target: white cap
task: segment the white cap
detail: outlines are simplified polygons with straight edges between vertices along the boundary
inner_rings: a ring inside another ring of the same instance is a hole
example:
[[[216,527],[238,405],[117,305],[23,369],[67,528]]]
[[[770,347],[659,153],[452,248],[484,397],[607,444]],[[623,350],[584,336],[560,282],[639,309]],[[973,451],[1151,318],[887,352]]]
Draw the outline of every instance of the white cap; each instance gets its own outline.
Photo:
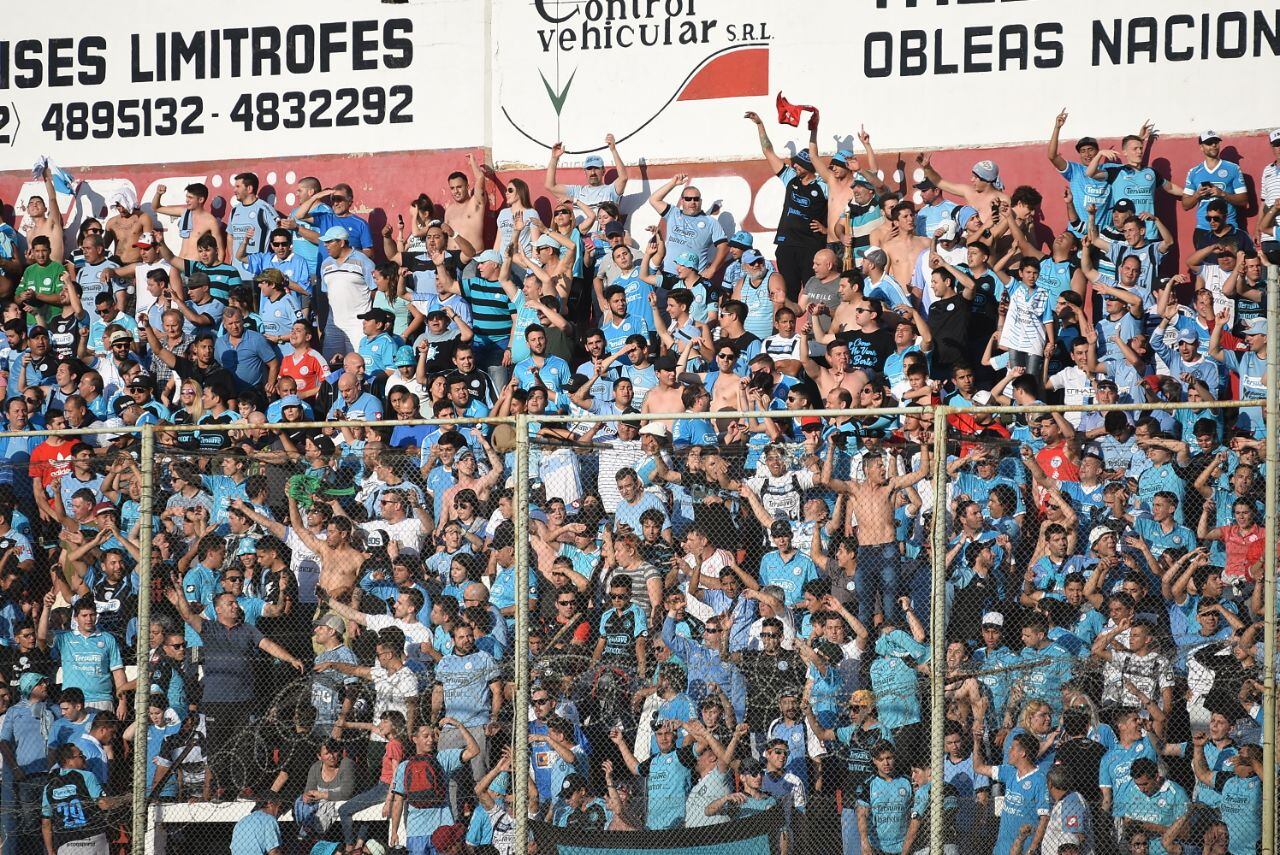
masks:
[[[665,423],[659,422],[651,422],[640,428],[639,434],[644,435],[650,435],[665,438],[670,435],[670,430]]]
[[[1280,128],[1272,130],[1269,136],[1270,144],[1275,145],[1280,144]]]
[[[986,406],[990,404],[992,399],[991,393],[986,390],[981,390],[974,393],[972,400],[973,404],[979,406]]]
[[[1221,140],[1221,136],[1215,131],[1211,129],[1206,129],[1199,134],[1199,142],[1202,144],[1206,143],[1212,140]]]
[[[986,613],[982,616],[981,623],[984,626],[1004,626],[1004,617],[1000,612],[991,611]]]
[[[1109,527],[1100,525],[1092,528],[1089,534],[1089,544],[1091,548],[1102,538],[1106,536],[1115,534],[1114,530]]]

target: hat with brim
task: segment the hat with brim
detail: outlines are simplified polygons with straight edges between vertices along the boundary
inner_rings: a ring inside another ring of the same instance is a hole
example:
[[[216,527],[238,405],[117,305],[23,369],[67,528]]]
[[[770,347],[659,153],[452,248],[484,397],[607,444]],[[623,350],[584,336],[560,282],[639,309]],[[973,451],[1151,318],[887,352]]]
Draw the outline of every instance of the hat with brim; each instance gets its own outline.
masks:
[[[350,237],[348,230],[344,227],[340,226],[332,226],[320,236],[321,243],[327,243],[337,241],[348,241]]]

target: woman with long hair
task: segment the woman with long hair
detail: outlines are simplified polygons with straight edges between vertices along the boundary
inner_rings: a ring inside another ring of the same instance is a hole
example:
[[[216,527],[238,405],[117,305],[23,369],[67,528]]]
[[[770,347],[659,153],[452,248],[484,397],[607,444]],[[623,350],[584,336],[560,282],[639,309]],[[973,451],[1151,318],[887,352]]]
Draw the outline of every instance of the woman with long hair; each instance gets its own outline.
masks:
[[[502,254],[512,242],[513,236],[518,234],[518,246],[525,256],[532,258],[534,254],[534,248],[532,234],[532,224],[536,222],[541,223],[538,213],[533,209],[528,184],[521,179],[515,178],[508,182],[505,191],[505,204],[497,216],[497,233],[493,249]],[[521,225],[517,231],[516,224],[517,215],[521,215],[520,219]],[[523,281],[523,270],[516,281]]]

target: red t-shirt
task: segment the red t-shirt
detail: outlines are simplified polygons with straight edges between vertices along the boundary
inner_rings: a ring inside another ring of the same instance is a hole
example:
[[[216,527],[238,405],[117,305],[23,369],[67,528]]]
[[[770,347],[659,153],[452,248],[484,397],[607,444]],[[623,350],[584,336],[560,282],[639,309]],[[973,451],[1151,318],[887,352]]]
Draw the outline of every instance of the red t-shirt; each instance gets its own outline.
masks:
[[[403,744],[395,738],[388,741],[382,760],[379,781],[390,787],[394,781],[395,772],[400,762],[405,759],[405,752]]]
[[[1256,525],[1247,533],[1241,530],[1238,525],[1220,526],[1217,530],[1224,544],[1226,555],[1223,577],[1229,581],[1246,580],[1250,582],[1257,582],[1250,569],[1262,558],[1265,545],[1265,531],[1263,527]]]
[[[1037,453],[1036,458],[1040,466],[1046,475],[1058,481],[1079,481],[1079,472],[1078,467],[1067,455],[1065,442],[1060,442],[1052,446],[1047,445]]]
[[[51,437],[32,451],[29,467],[29,473],[32,478],[39,478],[46,490],[70,472],[72,455],[71,448],[82,440],[78,438],[64,440],[59,437]]]

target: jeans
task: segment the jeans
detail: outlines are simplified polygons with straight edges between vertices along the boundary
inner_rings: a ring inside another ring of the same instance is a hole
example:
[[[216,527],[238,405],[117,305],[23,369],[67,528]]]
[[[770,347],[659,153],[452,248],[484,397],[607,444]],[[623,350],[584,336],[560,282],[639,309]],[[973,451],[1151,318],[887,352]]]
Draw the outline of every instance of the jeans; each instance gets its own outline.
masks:
[[[348,845],[355,843],[357,839],[363,839],[365,829],[363,823],[357,830],[354,818],[356,814],[369,807],[383,803],[386,799],[388,791],[388,785],[378,782],[371,788],[353,796],[338,809],[338,816],[342,825],[343,837],[344,842]]]
[[[896,601],[899,583],[899,569],[901,558],[896,542],[875,545],[859,546],[857,550],[858,618],[868,628],[872,627],[874,613],[879,609],[887,622],[895,620],[899,610]]]
[[[1034,354],[1015,350],[1009,350],[1008,355],[1009,359],[1008,363],[1009,367],[1024,367],[1027,374],[1035,378],[1038,384],[1043,369],[1044,359],[1043,353]]]
[[[14,784],[17,800],[17,847],[15,851],[20,855],[44,855],[45,850],[41,834],[41,806],[47,775],[41,773],[27,776],[25,780]]]
[[[841,833],[843,844],[843,855],[861,855],[861,840],[859,832],[857,814],[855,809],[845,806],[841,811]]]
[[[511,367],[502,365],[503,354],[510,342],[509,338],[493,339],[478,336],[473,339],[473,347],[477,366],[488,374],[495,390],[500,390],[505,387],[511,376]]]

